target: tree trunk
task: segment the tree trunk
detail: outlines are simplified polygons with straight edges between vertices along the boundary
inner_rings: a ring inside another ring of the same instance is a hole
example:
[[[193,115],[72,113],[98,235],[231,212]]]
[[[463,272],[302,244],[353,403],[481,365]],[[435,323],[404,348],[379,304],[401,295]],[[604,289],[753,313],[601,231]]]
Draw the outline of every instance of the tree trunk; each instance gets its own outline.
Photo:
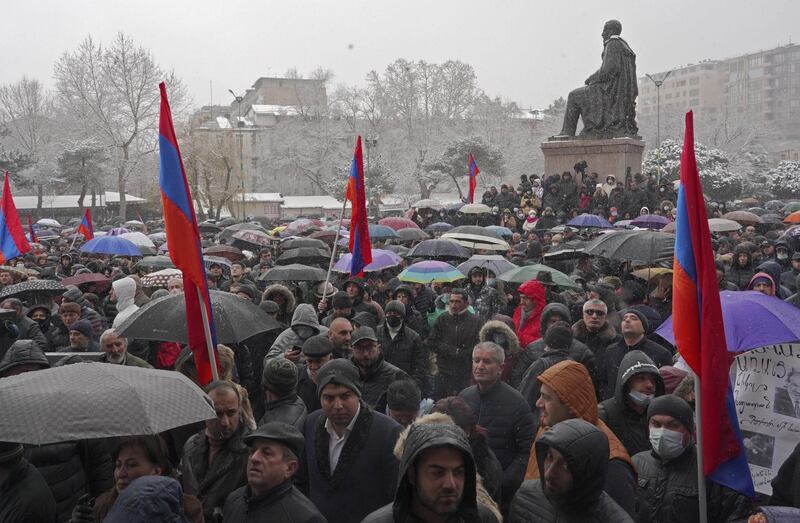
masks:
[[[460,200],[463,201],[464,197],[462,190],[459,184],[456,176],[452,175],[450,175],[450,176],[453,181],[455,186],[458,191]]]
[[[81,189],[78,200],[78,204],[79,210],[83,211],[84,205],[84,201],[87,191],[87,183],[85,182],[81,185]]]
[[[43,206],[43,185],[38,183],[37,188],[37,210],[40,212]]]
[[[118,176],[119,206],[119,215],[123,223],[126,221],[127,206],[126,203],[126,171],[129,155],[128,146],[123,146],[123,162],[118,171]]]
[[[91,190],[91,202],[90,206],[91,208],[91,212],[93,216],[95,215],[96,199],[96,189],[94,185],[92,185]]]
[[[432,189],[420,179],[417,179],[418,186],[420,190],[420,199],[425,199],[430,198],[431,191]]]

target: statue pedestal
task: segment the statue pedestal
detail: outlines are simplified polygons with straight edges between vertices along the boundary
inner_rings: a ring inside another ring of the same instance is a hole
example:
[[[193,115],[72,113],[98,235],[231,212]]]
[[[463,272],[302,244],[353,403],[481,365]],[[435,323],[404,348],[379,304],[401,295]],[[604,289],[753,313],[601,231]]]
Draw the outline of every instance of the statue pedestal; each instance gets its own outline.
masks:
[[[624,180],[629,168],[631,176],[642,171],[642,157],[645,144],[644,140],[633,138],[613,138],[609,139],[582,139],[552,140],[541,143],[541,147],[544,157],[544,175],[560,174],[565,171],[574,172],[574,165],[583,159],[588,163],[587,173],[598,172],[600,182],[604,181],[607,175],[613,174],[619,182]]]

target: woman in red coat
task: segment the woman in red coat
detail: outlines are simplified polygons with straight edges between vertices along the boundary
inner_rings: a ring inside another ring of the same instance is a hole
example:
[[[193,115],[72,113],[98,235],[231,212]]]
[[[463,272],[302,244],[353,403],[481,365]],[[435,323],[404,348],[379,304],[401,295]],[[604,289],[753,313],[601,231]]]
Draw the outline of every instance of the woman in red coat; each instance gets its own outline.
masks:
[[[540,320],[543,309],[546,304],[545,295],[545,289],[541,282],[534,280],[529,280],[520,285],[519,289],[520,297],[520,305],[515,309],[513,317],[515,332],[519,340],[520,346],[524,349],[528,344],[541,338],[540,327]]]

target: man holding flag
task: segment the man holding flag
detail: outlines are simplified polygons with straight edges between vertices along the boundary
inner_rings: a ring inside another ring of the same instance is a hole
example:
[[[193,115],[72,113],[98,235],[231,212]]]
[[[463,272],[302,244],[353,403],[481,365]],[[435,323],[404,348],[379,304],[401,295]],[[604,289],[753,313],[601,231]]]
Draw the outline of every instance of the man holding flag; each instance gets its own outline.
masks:
[[[474,203],[474,197],[477,184],[477,177],[480,172],[475,160],[474,155],[470,153],[468,165],[469,175],[469,203]]]

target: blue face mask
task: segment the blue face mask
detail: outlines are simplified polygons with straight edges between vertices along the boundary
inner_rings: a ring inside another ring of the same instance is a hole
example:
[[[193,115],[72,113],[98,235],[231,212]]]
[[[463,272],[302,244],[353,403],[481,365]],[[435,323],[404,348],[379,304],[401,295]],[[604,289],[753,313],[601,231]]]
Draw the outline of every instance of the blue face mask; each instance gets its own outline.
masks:
[[[655,395],[643,393],[638,391],[631,390],[628,395],[630,400],[637,406],[643,408],[647,408]]]

